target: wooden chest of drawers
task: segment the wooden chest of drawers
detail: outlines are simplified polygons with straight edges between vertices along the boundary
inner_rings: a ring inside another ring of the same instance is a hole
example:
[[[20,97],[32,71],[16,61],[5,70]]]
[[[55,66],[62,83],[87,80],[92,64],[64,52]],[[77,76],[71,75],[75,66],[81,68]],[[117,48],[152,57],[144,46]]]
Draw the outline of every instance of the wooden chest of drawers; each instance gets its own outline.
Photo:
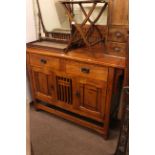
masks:
[[[102,51],[96,53],[92,55],[88,54],[82,50],[78,51],[73,51],[67,54],[63,54],[62,52],[54,50],[49,51],[49,50],[38,49],[28,47],[27,50],[27,66],[30,80],[34,103],[36,108],[44,110],[63,118],[67,119],[76,123],[94,130],[102,134],[106,139],[108,135],[110,115],[111,103],[111,99],[113,94],[113,90],[114,84],[117,85],[117,70],[122,70],[125,66],[125,59],[119,58],[121,57],[116,58],[104,55]]]
[[[111,26],[110,28],[109,26],[108,36],[108,40],[106,45],[107,47],[108,54],[109,54],[117,56],[125,57],[127,54],[128,48],[127,50],[128,34],[128,28],[125,26]]]

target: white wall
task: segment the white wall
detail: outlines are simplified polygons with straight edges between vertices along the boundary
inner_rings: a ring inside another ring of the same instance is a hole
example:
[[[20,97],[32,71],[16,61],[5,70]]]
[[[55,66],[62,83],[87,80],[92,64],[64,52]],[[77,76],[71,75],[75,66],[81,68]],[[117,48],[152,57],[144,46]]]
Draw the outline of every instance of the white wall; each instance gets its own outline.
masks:
[[[34,15],[33,10],[33,5],[32,0],[26,0],[26,41],[27,43],[33,41],[37,39],[35,27]],[[26,97],[29,103],[31,100],[32,100],[30,92],[29,83],[28,78],[26,78]]]
[[[26,0],[26,42],[30,42],[36,40],[37,36],[36,37],[35,23],[34,19],[33,6],[32,0]]]
[[[39,0],[40,7],[42,16],[43,22],[47,31],[51,32],[54,28],[61,28],[61,26],[58,16],[55,5],[55,1],[53,0]]]

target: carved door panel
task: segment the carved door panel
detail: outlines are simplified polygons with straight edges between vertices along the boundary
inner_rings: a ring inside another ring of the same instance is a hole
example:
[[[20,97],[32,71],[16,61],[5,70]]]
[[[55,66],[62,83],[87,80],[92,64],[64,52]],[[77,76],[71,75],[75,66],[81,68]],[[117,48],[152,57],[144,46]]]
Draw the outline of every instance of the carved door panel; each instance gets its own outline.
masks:
[[[46,102],[46,101],[49,102],[55,98],[55,90],[53,80],[54,77],[52,72],[46,69],[45,69],[38,67],[32,67],[31,71],[32,77],[33,82],[34,94],[37,99],[40,99]]]
[[[92,80],[88,79],[80,78],[77,83],[77,87],[76,92],[75,94],[77,99],[76,100],[76,109],[77,109],[82,112],[84,112],[90,117],[94,119],[99,121],[103,121],[103,120],[105,113],[105,107],[106,89],[107,85],[105,81],[100,81]]]

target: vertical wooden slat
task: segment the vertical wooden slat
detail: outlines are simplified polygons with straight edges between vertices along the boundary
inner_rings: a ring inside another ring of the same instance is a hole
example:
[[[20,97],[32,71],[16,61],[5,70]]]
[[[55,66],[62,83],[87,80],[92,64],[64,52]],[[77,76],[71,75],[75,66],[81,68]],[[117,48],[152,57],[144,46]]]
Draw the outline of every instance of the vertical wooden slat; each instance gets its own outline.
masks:
[[[57,97],[59,100],[59,94],[58,81],[58,77],[56,75],[56,83],[57,93]]]
[[[61,89],[60,82],[61,78],[59,77],[58,83],[59,91],[59,96],[60,96],[59,100],[61,100]]]
[[[68,87],[68,102],[70,105],[70,87]]]
[[[52,95],[52,90],[51,86],[52,88],[51,76],[47,75],[47,87],[48,85],[47,89],[48,95]]]
[[[64,78],[63,80],[63,85],[62,86],[63,90],[62,88],[63,92],[63,100],[65,103],[65,89]]]
[[[60,81],[59,81],[59,87],[60,87],[60,100],[62,101],[62,85],[60,84]],[[61,79],[60,79],[61,80]]]
[[[63,77],[61,77],[61,91],[62,97],[62,101],[64,101],[64,97],[63,84]]]
[[[69,94],[70,105],[71,103],[71,80],[69,80],[70,85],[69,90],[69,92],[70,96]]]
[[[61,97],[60,96],[60,90],[59,81],[59,77],[58,80],[58,88],[59,92],[58,90],[59,99],[59,101]]]
[[[59,91],[58,81],[58,77],[56,77],[56,81],[57,93],[58,101],[60,98],[59,93],[60,89]]]
[[[61,91],[62,97],[62,101],[64,101],[64,97],[63,86],[63,77],[61,77]]]
[[[64,84],[63,88],[64,98],[64,102],[66,102],[66,92],[65,88],[66,86],[65,81],[65,77],[63,80]]]
[[[64,85],[64,101],[66,104],[66,85]]]
[[[84,85],[80,85],[80,93],[79,91],[80,95],[80,103],[79,101],[80,105],[81,106],[85,106],[83,105],[84,101],[84,95],[85,97],[84,92]]]
[[[57,81],[57,92],[58,100],[59,100],[67,104],[71,104],[72,102],[72,80],[68,78],[64,77],[60,77],[58,76],[56,77]]]
[[[67,88],[66,84],[64,88],[65,96],[65,101],[67,104],[67,97],[66,86]],[[65,83],[66,82],[66,78],[64,78]]]
[[[59,93],[59,100],[61,100],[61,88],[59,84],[58,83]]]
[[[71,104],[72,102],[72,80],[70,78],[70,83],[71,95]]]
[[[69,105],[68,94],[68,90],[69,86],[67,86],[66,89],[66,97],[67,99],[66,101]]]

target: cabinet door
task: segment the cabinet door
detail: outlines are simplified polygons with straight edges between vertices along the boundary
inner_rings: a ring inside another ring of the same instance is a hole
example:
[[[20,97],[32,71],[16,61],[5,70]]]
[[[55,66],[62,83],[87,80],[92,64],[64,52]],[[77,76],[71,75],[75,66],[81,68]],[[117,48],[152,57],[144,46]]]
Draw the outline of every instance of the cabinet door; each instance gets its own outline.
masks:
[[[128,25],[128,7],[129,3],[128,5],[128,0],[109,0],[109,24],[112,25]]]
[[[32,81],[34,89],[34,94],[36,98],[42,100],[46,102],[50,102],[51,100],[55,98],[54,86],[53,81],[53,73],[47,69],[45,69],[37,67],[32,67],[31,70],[32,77]]]
[[[100,81],[87,79],[81,78],[77,81],[77,88],[75,93],[76,99],[77,97],[76,107],[79,111],[84,112],[90,118],[92,118],[98,121],[100,121],[102,122],[104,117],[105,111],[105,107],[106,89],[107,85],[105,81]]]

